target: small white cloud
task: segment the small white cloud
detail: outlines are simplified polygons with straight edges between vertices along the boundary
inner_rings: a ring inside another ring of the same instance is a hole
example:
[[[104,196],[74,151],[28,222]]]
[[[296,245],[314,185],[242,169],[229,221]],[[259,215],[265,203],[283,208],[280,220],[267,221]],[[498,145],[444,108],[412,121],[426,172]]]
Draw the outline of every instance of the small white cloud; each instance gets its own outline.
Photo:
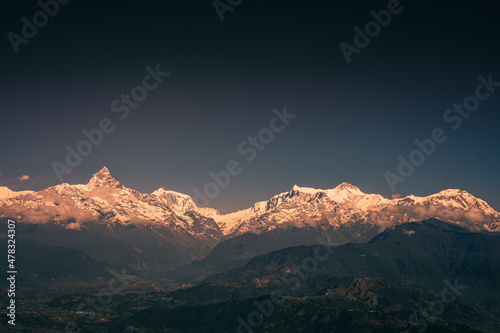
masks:
[[[26,181],[30,179],[31,178],[27,175],[23,175],[17,178],[16,179],[20,181]]]

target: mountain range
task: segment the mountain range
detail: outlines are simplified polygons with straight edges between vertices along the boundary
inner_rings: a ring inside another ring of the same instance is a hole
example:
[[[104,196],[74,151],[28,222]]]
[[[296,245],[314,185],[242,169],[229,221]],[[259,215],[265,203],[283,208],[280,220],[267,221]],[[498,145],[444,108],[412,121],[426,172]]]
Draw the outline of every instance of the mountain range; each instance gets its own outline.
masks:
[[[191,196],[161,188],[151,193],[145,194],[126,187],[112,176],[105,166],[90,178],[88,183],[72,185],[65,183],[37,191],[24,191],[16,192],[4,187],[0,187],[0,217],[9,217],[32,223],[52,223],[64,225],[68,228],[77,229],[92,221],[108,224],[122,224],[161,225],[168,224],[177,229],[203,237],[222,237],[229,238],[248,233],[261,233],[278,229],[301,228],[331,228],[336,229],[346,225],[366,225],[379,231],[403,223],[418,221],[429,218],[437,218],[448,221],[475,231],[500,231],[500,214],[482,200],[463,190],[449,189],[424,197],[410,196],[393,199],[387,199],[378,194],[366,194],[357,187],[348,183],[342,183],[332,189],[324,190],[295,186],[289,191],[278,194],[268,200],[255,203],[250,208],[227,214],[221,214],[217,209],[197,207]]]
[[[18,296],[24,310],[31,315],[23,324],[28,332],[50,332],[63,330],[67,322],[75,320],[85,331],[114,332],[218,332],[251,331],[259,332],[318,331],[347,332],[416,332],[421,329],[415,323],[426,323],[427,332],[495,332],[500,322],[499,280],[500,276],[500,214],[482,200],[465,191],[450,189],[424,197],[409,196],[390,200],[377,194],[367,194],[348,182],[326,190],[297,186],[241,211],[224,214],[215,209],[197,207],[191,196],[161,188],[150,193],[143,193],[127,187],[113,177],[104,167],[85,184],[61,184],[37,191],[16,192],[4,187],[0,189],[0,226],[8,219],[16,220],[16,265],[20,267]],[[80,304],[89,302],[116,276],[117,272],[124,272],[132,278],[127,288],[88,323],[77,310]],[[455,301],[447,304],[439,320],[429,319],[422,310],[434,299],[442,298],[442,290],[451,283],[468,287]],[[273,290],[281,290],[283,302],[259,325],[250,327],[252,313],[262,308],[254,304],[269,304]]]
[[[4,187],[0,188],[0,218],[9,218],[18,221],[27,234],[26,238],[38,246],[50,246],[56,244],[80,251],[86,255],[114,265],[128,264],[138,270],[150,271],[159,268],[171,269],[191,263],[195,266],[213,268],[217,265],[232,267],[255,256],[292,246],[314,244],[318,235],[328,235],[333,243],[365,242],[387,229],[402,224],[434,218],[449,222],[475,232],[500,232],[500,214],[482,200],[463,190],[448,189],[425,197],[408,196],[403,198],[387,199],[378,194],[366,194],[352,184],[342,183],[332,189],[324,190],[295,186],[289,191],[278,194],[268,200],[255,203],[247,209],[223,215],[217,209],[197,207],[191,196],[162,188],[149,193],[143,193],[126,187],[112,176],[105,166],[92,176],[86,184],[60,184],[37,191],[16,192]],[[118,246],[121,250],[119,254],[109,257],[108,253]],[[198,274],[199,269],[188,269],[191,273]],[[87,237],[86,243],[80,240]]]

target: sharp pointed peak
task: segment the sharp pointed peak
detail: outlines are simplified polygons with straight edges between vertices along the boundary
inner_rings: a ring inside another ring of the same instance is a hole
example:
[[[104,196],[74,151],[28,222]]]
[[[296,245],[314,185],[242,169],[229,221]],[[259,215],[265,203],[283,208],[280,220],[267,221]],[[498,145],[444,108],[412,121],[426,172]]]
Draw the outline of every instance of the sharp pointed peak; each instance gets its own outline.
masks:
[[[110,171],[109,170],[106,166],[104,166],[95,174],[107,174],[111,175]]]
[[[93,175],[86,185],[90,188],[103,187],[115,187],[120,188],[124,186],[112,176],[108,168],[104,166],[104,167],[99,170],[98,172]]]

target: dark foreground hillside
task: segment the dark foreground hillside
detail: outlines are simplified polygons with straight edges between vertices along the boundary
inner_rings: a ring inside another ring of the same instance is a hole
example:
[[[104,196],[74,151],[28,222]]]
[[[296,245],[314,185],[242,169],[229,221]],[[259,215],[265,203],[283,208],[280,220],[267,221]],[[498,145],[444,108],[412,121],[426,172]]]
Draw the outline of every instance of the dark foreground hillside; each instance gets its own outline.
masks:
[[[122,287],[103,302],[103,289],[109,281],[116,278],[118,272],[77,253],[67,252],[65,264],[56,270],[61,281],[66,281],[65,288],[45,290],[30,289],[29,293],[20,293],[18,330],[25,332],[270,332],[445,332],[474,332],[497,333],[500,326],[500,238],[495,235],[473,233],[453,225],[434,220],[407,224],[385,231],[367,243],[339,245],[326,245],[328,241],[316,245],[291,247],[258,256],[242,266],[209,276],[197,285],[179,285],[164,279],[148,280],[135,275],[126,276]],[[75,274],[82,274],[85,280],[72,289],[69,282]],[[92,283],[92,274],[100,275],[99,281]],[[41,263],[32,262],[29,267],[37,267]]]

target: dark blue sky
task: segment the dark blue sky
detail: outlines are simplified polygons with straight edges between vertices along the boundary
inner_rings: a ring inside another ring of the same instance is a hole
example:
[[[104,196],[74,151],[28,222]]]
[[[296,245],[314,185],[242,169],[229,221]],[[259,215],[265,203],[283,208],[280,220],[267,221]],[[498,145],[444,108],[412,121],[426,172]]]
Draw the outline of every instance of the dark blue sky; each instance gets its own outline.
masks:
[[[414,140],[429,138],[434,128],[442,128],[449,137],[404,182],[396,184],[395,193],[426,195],[448,188],[465,189],[500,210],[499,144],[500,134],[500,87],[454,131],[442,118],[445,111],[475,92],[479,74],[500,82],[500,12],[496,1],[401,1],[402,12],[393,16],[391,21],[348,65],[338,45],[342,42],[353,44],[355,26],[363,28],[372,18],[369,11],[386,9],[389,1],[317,1],[312,3],[283,1],[244,1],[220,21],[211,1],[144,2],[134,1],[73,1],[59,7],[59,12],[26,44],[21,44],[16,55],[6,35],[10,32],[21,34],[22,16],[31,19],[40,8],[36,1],[3,4],[1,63],[2,68],[1,97],[0,184],[16,189],[38,189],[59,183],[51,165],[55,161],[65,164],[66,146],[75,147],[84,137],[81,131],[96,129],[103,118],[110,118],[115,128],[70,174],[63,177],[69,183],[83,183],[104,165],[127,186],[147,193],[161,187],[193,195],[193,187],[201,190],[211,179],[208,172],[224,170],[228,161],[237,160],[243,169],[208,205],[226,211],[240,209],[297,185],[331,189],[344,180],[367,192],[380,193],[389,198],[393,193],[383,176],[386,171],[397,172],[399,155],[406,157],[416,148]],[[238,151],[239,144],[269,125],[273,107],[282,110],[286,104],[289,113],[297,115],[250,163]],[[142,83],[148,66],[154,67],[171,74],[122,120],[110,107],[113,101]],[[22,175],[28,175],[30,180],[15,180]]]

